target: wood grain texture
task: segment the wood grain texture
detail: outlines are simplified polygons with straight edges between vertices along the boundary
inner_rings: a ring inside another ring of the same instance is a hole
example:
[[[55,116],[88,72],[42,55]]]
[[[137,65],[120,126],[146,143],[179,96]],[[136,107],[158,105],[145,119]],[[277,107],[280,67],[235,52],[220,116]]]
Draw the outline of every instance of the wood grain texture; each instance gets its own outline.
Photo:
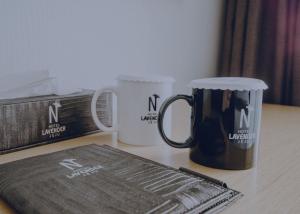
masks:
[[[147,159],[142,158],[109,146],[92,144],[91,145],[74,148],[45,155],[33,157],[0,165],[0,196],[19,213],[28,214],[34,213],[49,214],[61,213],[70,214],[90,214],[107,213],[124,214],[143,213],[154,214],[171,212],[175,214],[190,213],[196,213],[209,210],[221,210],[241,196],[240,193],[211,181],[211,179],[172,168]]]
[[[147,147],[141,146],[140,147],[117,143],[115,135],[108,135],[101,133],[47,145],[0,156],[0,163],[8,162],[24,158],[80,146],[95,143],[100,145],[105,144],[111,145],[134,154],[177,168],[182,167],[188,168],[206,175],[225,181],[229,186],[242,192],[244,197],[223,212],[224,214],[241,213],[292,213],[300,213],[300,130],[299,126],[300,122],[300,108],[275,105],[263,105],[261,140],[258,165],[252,169],[240,171],[222,170],[205,167],[197,164],[189,160],[189,149],[178,149],[172,148],[162,142],[160,145]],[[2,201],[0,204],[0,213],[7,214],[13,213],[11,209]]]
[[[3,153],[14,150],[47,143],[59,141],[60,140],[78,136],[97,131],[98,129],[93,122],[91,114],[91,102],[93,91],[89,90],[82,91],[84,92],[61,96],[52,96],[54,95],[29,98],[23,98],[8,100],[0,100],[0,153]],[[111,102],[110,95],[106,93],[99,98],[97,102],[97,113],[105,125],[111,125]],[[58,122],[50,125],[49,118],[49,106],[53,106],[56,101],[61,105],[58,110]],[[52,128],[58,125],[66,130],[61,132],[52,134],[44,134]]]

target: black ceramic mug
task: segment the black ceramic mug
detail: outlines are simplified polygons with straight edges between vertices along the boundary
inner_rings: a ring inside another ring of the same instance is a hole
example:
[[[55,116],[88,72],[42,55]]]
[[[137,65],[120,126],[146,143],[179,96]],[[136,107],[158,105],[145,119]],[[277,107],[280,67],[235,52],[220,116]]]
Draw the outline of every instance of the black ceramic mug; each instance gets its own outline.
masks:
[[[257,158],[260,126],[263,89],[267,88],[266,84],[261,80],[246,78],[210,78],[206,79],[193,80],[190,84],[192,88],[192,95],[178,95],[168,98],[162,105],[159,112],[158,121],[158,128],[161,135],[165,142],[171,146],[178,148],[191,148],[190,155],[191,160],[198,163],[215,168],[230,169],[247,169],[252,167],[255,163]],[[163,121],[164,115],[169,105],[175,101],[180,99],[184,100],[192,107],[191,120],[191,135],[184,143],[176,142],[168,138],[164,132],[163,125]]]

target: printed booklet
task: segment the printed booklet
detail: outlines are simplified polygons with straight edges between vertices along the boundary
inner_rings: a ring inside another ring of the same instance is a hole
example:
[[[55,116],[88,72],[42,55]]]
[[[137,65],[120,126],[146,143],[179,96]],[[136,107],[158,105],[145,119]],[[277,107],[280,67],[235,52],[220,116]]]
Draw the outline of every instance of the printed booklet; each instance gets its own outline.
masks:
[[[206,176],[183,169],[178,170],[128,153],[105,145],[101,146],[93,144],[48,154],[25,159],[0,165],[0,197],[5,201],[18,213],[24,214],[39,213],[44,214],[67,213],[73,214],[126,213],[130,214],[137,213],[217,213],[237,199],[241,197],[241,193],[231,189],[227,188],[226,184]]]

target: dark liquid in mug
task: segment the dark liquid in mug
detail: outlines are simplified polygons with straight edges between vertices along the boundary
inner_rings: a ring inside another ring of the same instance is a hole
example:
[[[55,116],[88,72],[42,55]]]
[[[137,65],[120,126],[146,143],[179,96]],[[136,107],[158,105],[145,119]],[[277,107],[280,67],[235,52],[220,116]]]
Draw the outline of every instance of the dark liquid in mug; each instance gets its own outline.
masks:
[[[190,158],[195,162],[208,166],[227,169],[247,169],[253,167],[259,134],[261,100],[261,91],[241,91],[219,90],[193,89],[193,97],[194,101],[192,113],[192,131],[193,143],[191,149]]]

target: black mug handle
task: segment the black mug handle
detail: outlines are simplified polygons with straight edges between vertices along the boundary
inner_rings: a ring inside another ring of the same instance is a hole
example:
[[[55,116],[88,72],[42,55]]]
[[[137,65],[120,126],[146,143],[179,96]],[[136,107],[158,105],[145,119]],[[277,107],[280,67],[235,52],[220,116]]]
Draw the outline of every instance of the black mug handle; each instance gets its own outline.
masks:
[[[166,143],[171,146],[177,148],[188,148],[191,146],[192,142],[192,137],[190,136],[185,142],[181,143],[176,142],[169,139],[166,135],[164,131],[163,125],[163,121],[165,113],[170,104],[171,104],[177,100],[184,100],[191,106],[193,106],[193,100],[192,96],[184,95],[175,95],[177,96],[173,96],[164,101],[160,108],[158,116],[158,129],[161,136]]]

